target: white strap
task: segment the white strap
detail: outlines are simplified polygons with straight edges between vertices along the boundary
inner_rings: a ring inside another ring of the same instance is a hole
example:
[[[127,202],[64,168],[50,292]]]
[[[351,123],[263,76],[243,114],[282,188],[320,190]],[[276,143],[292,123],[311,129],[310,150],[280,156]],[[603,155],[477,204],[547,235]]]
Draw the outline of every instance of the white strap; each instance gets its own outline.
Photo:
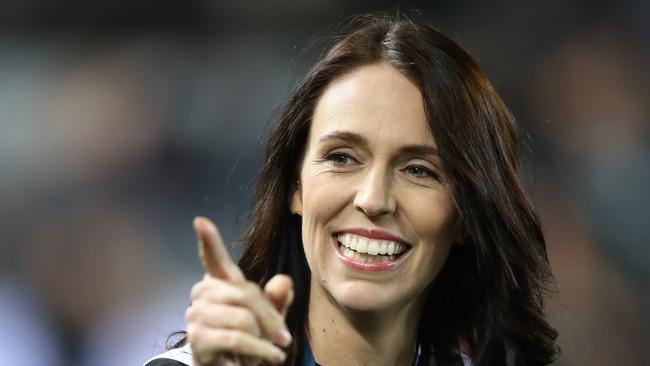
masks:
[[[171,359],[182,363],[188,366],[192,366],[192,357],[191,348],[189,342],[182,347],[170,350],[154,357],[146,361],[145,365],[150,362],[156,359]]]

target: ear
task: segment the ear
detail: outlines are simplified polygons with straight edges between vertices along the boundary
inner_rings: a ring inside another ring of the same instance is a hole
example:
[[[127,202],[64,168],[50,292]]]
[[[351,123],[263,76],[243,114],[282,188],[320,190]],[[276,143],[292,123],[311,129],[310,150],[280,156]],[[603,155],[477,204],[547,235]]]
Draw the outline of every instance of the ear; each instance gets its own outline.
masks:
[[[300,213],[300,215],[303,211],[302,198],[302,191],[300,181],[297,181],[294,186],[290,197],[290,209],[292,214]]]

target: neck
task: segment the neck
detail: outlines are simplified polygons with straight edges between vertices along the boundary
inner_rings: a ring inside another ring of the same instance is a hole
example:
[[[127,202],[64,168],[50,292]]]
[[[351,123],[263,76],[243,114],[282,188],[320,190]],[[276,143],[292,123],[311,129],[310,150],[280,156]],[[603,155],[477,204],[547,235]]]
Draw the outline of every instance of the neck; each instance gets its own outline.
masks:
[[[346,308],[336,302],[318,285],[312,284],[310,295],[309,308],[308,330],[310,345],[316,362],[324,366],[329,365],[411,365],[416,352],[417,332],[422,305],[422,301],[413,302],[409,304],[398,304],[390,308],[373,311],[361,311]]]

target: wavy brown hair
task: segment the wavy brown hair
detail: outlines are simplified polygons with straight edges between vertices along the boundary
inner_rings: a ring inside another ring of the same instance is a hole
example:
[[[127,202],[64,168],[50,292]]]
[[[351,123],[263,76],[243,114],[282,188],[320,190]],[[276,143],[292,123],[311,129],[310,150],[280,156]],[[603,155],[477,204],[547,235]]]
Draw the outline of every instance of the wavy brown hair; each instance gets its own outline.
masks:
[[[467,245],[454,245],[443,269],[432,283],[418,332],[427,364],[460,365],[459,341],[467,342],[472,351],[474,365],[547,365],[557,357],[556,332],[544,319],[543,298],[548,284],[553,282],[539,219],[518,178],[519,141],[516,122],[481,69],[466,51],[431,26],[419,25],[400,15],[369,15],[352,20],[344,33],[312,68],[293,90],[268,138],[263,165],[259,177],[246,239],[247,247],[239,263],[248,279],[263,284],[277,273],[286,273],[294,279],[296,297],[287,317],[287,324],[295,339],[288,351],[287,365],[296,365],[306,342],[310,273],[303,251],[300,220],[290,212],[289,199],[293,191],[316,104],[326,88],[334,79],[363,65],[382,62],[393,66],[414,83],[422,94],[427,118],[452,188],[454,202],[463,220]]]

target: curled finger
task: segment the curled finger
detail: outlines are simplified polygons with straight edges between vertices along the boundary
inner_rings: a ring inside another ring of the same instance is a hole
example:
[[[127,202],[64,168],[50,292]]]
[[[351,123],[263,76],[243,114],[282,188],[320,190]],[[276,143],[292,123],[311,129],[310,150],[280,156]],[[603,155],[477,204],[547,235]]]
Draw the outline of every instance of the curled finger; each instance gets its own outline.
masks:
[[[259,338],[238,330],[222,329],[217,329],[202,327],[198,327],[192,328],[192,334],[188,326],[188,334],[192,347],[193,352],[196,358],[207,363],[214,359],[220,354],[228,353],[240,356],[256,357],[273,364],[278,364],[284,362],[286,355],[282,350],[267,340]]]
[[[251,310],[256,317],[260,326],[264,333],[277,344],[282,346],[286,346],[291,342],[292,338],[285,324],[283,315],[277,310],[272,302],[266,298],[258,285],[252,282],[233,283],[208,276],[206,276],[203,280],[195,285],[191,292],[192,303],[203,301],[218,304],[225,304],[241,306]]]
[[[287,328],[282,315],[269,300],[264,296],[262,291],[258,285],[250,282],[244,286],[241,300],[244,305],[253,310],[258,319],[260,325],[263,330],[275,343],[285,347],[289,345],[292,339],[291,335]]]
[[[196,301],[186,310],[186,323],[189,324],[197,323],[210,328],[222,328],[240,330],[257,337],[261,336],[261,330],[256,317],[250,310],[239,306],[224,304],[214,304],[203,301]]]

